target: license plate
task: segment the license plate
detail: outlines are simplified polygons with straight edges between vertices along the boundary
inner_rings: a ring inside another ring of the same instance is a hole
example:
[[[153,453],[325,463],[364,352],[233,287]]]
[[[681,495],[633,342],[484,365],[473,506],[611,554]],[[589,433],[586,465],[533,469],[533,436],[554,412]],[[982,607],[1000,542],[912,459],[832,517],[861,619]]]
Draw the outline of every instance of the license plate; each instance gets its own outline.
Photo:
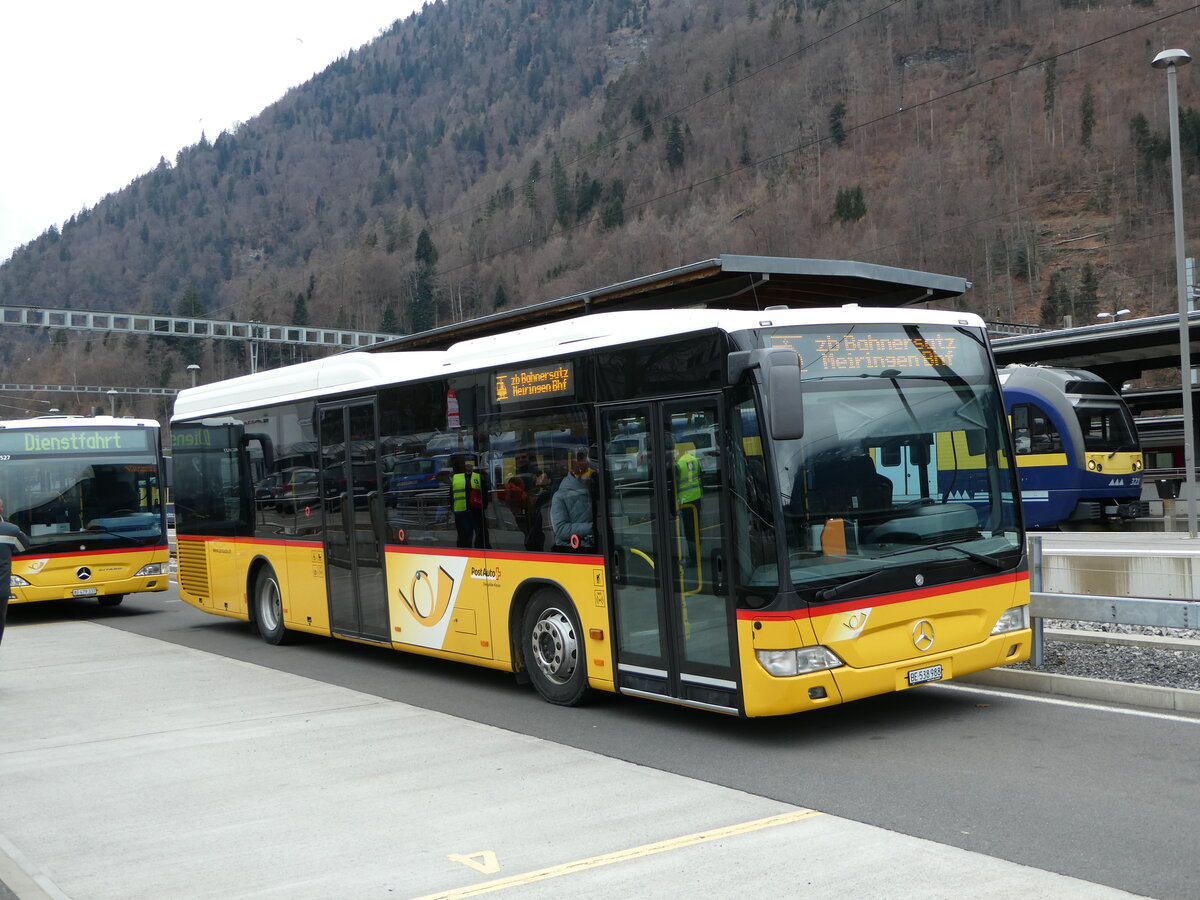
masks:
[[[93,596],[98,594],[98,588],[91,587],[93,588],[85,588],[73,589],[71,592],[72,596]]]
[[[943,668],[941,664],[929,667],[908,671],[908,685],[914,685],[941,680],[943,676]]]

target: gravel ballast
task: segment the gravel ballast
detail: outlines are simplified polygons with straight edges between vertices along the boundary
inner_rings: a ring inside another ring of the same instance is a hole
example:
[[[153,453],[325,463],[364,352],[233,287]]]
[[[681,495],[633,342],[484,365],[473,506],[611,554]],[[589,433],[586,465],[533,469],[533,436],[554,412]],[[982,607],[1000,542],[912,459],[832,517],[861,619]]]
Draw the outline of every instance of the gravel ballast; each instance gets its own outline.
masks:
[[[1045,620],[1044,665],[1034,667],[1030,662],[1013,665],[1008,668],[1171,688],[1200,691],[1200,630],[1191,630],[1053,620]],[[1117,643],[1093,643],[1088,639],[1130,641]],[[1054,632],[1068,633],[1061,637]]]

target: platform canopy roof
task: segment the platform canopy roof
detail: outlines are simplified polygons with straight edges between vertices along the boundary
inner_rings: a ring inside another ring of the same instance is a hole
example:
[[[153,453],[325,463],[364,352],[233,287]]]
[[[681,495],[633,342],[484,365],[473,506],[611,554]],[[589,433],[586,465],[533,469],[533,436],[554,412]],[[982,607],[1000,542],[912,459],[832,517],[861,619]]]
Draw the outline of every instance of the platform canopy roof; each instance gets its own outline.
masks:
[[[1124,382],[1142,377],[1147,372],[1180,367],[1181,357],[1179,319],[1177,314],[1162,315],[1011,337],[993,337],[991,344],[998,366],[1012,363],[1045,365],[1085,369],[1098,375],[1119,391]],[[1188,342],[1193,363],[1200,363],[1200,310],[1188,314]]]
[[[763,309],[774,305],[795,308],[839,306],[849,304],[894,307],[928,301],[943,301],[962,295],[971,285],[963,278],[851,261],[735,255],[724,255],[616,284],[374,344],[368,350],[442,349],[456,342],[601,311],[637,309],[702,308]]]

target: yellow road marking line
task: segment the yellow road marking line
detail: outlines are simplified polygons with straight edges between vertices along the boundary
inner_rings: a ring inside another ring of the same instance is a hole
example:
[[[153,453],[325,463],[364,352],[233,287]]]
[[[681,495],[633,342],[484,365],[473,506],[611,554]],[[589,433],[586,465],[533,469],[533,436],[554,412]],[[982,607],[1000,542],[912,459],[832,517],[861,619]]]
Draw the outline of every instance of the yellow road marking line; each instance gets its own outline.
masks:
[[[546,868],[421,897],[415,900],[456,900],[529,884],[600,867],[712,841],[788,824],[822,815],[818,810],[801,809],[792,812],[683,836]]]

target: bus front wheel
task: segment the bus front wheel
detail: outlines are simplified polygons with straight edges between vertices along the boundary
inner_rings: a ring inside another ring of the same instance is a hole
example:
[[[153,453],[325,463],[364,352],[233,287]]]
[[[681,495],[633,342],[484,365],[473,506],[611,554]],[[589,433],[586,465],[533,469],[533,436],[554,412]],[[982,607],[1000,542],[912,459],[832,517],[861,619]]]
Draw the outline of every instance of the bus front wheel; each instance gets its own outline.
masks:
[[[287,642],[288,634],[283,622],[281,593],[276,575],[271,567],[264,567],[257,576],[254,594],[254,604],[255,622],[259,633],[265,642],[274,645],[279,645]]]
[[[581,628],[574,608],[570,601],[556,591],[544,590],[534,595],[525,611],[523,622],[523,653],[531,681],[545,700],[556,705],[573,706],[581,702],[586,693],[587,679]]]

